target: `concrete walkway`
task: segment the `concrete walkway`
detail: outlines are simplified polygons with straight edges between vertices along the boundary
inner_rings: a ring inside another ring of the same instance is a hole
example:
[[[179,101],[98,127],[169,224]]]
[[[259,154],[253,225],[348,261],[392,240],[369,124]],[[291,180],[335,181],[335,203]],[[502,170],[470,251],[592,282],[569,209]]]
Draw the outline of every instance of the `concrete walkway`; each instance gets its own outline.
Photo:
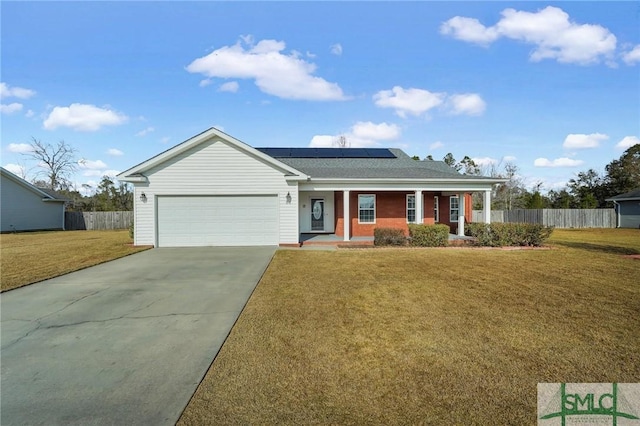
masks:
[[[174,425],[217,353],[275,252],[275,247],[205,248],[155,249],[1,294],[1,374],[0,425]]]

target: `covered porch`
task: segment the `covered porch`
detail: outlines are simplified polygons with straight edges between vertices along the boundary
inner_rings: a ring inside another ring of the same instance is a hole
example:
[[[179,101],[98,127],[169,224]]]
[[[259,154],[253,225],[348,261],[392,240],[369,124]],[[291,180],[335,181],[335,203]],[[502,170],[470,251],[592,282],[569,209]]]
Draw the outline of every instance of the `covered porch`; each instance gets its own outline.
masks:
[[[299,195],[299,228],[301,244],[329,244],[339,242],[357,244],[373,243],[374,228],[387,227],[404,229],[408,235],[408,223],[431,224],[439,223],[449,225],[452,235],[461,240],[464,235],[464,225],[471,220],[472,207],[471,194],[477,192],[483,192],[483,221],[490,224],[491,210],[491,189],[484,188],[480,191],[476,188],[389,188],[379,187],[338,189],[325,190],[301,188]]]

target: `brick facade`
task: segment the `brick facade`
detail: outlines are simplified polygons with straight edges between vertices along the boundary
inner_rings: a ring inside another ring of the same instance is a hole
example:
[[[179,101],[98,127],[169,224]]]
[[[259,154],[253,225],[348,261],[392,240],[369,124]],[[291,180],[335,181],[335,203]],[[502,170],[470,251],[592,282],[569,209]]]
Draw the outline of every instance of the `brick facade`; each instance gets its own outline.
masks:
[[[352,191],[349,196],[350,216],[350,237],[357,236],[373,236],[375,227],[387,227],[403,229],[408,235],[408,228],[406,216],[406,194],[416,194],[412,192],[401,192]],[[423,224],[435,224],[434,209],[434,195],[439,197],[439,223],[449,225],[452,233],[457,231],[457,217],[450,221],[449,196],[444,196],[437,192],[423,192]],[[358,216],[358,194],[375,194],[375,223],[359,223]],[[335,191],[335,235],[343,236],[344,227],[343,208],[343,195],[342,191]],[[471,194],[465,194],[465,221],[469,222],[472,211],[472,203]]]

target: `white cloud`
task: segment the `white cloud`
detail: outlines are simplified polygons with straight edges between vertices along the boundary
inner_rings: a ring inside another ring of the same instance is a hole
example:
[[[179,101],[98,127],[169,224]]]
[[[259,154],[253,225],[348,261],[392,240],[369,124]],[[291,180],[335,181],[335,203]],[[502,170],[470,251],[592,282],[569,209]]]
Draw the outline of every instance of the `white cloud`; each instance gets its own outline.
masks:
[[[484,45],[488,45],[497,39],[500,36],[495,28],[487,28],[476,19],[458,16],[456,16],[443,23],[440,28],[440,33],[444,35],[449,35],[460,40]]]
[[[247,35],[240,35],[239,37],[245,44],[249,45],[253,45],[254,43],[254,39],[253,35],[249,34]]]
[[[338,136],[324,135],[314,135],[308,147],[335,147],[334,143],[337,140]]]
[[[582,165],[584,162],[581,160],[576,160],[564,157],[552,160],[545,158],[539,158],[534,161],[534,167],[549,167],[553,168],[558,167],[576,167]]]
[[[202,74],[209,78],[224,78],[253,79],[260,90],[267,94],[286,99],[327,101],[334,100],[345,100],[346,98],[338,84],[329,82],[315,75],[316,65],[301,59],[297,53],[283,54],[286,45],[283,41],[269,40],[262,40],[254,45],[252,36],[241,36],[246,48],[239,42],[232,46],[225,46],[218,49],[205,56],[196,59],[185,68],[188,72]]]
[[[86,177],[101,177],[103,176],[103,172],[99,169],[94,170],[90,169],[88,169],[83,171],[82,175]]]
[[[432,150],[440,149],[440,148],[444,147],[444,145],[441,141],[437,141],[429,145],[429,149]]]
[[[142,137],[145,136],[150,133],[155,131],[155,128],[153,127],[148,127],[136,133],[136,136]]]
[[[481,167],[491,166],[492,165],[496,165],[500,163],[500,160],[488,157],[475,157],[471,159],[475,164]]]
[[[100,169],[106,169],[108,166],[101,160],[92,160],[82,159],[78,161],[79,168],[84,169],[95,170]]]
[[[15,97],[21,99],[27,99],[35,95],[37,93],[32,90],[19,87],[11,87],[5,83],[3,81],[0,85],[0,99],[11,97]]]
[[[171,138],[167,136],[160,138],[160,142],[163,144],[165,144],[169,142]]]
[[[401,133],[400,129],[396,124],[365,122],[358,122],[351,127],[350,132],[340,135],[317,135],[313,137],[309,145],[311,147],[335,147],[336,140],[341,136],[345,137],[349,148],[361,147],[374,147],[380,145],[380,141],[385,141],[397,139]]]
[[[390,90],[384,90],[380,91],[373,96],[376,106],[384,108],[393,108],[398,116],[404,118],[408,115],[419,116],[436,107],[444,107],[449,110],[452,114],[459,115],[480,115],[486,110],[486,104],[480,95],[472,93],[466,94],[454,94],[450,96],[443,92],[437,93],[422,89],[414,88],[405,89],[399,86],[395,86]]]
[[[343,49],[340,43],[335,43],[337,44],[332,45],[330,49],[330,51],[333,55],[337,55],[338,56],[342,55]]]
[[[232,82],[227,82],[223,84],[219,87],[219,91],[224,92],[228,92],[235,93],[238,91],[239,87],[239,83],[235,81],[230,81]]]
[[[517,157],[510,155],[508,155],[503,157],[503,160],[507,162],[512,162],[518,159],[517,158]]]
[[[212,82],[214,80],[210,79],[204,79],[200,81],[199,84],[200,87],[205,87],[209,86]]]
[[[33,110],[29,109],[25,114],[26,117],[29,118],[33,117],[35,114]]]
[[[7,147],[7,151],[14,153],[27,153],[33,151],[33,149],[31,145],[26,143],[10,143]]]
[[[595,148],[599,146],[600,142],[607,140],[609,136],[605,134],[595,133],[590,134],[569,134],[565,139],[563,144],[563,148],[568,149],[576,149]]]
[[[17,164],[15,164],[10,163],[3,166],[5,169],[18,176],[21,177],[25,176],[26,172],[25,167]]]
[[[455,94],[450,96],[447,101],[449,109],[454,115],[461,115],[463,114],[477,116],[482,114],[486,108],[486,102],[477,94],[469,93],[471,94]]]
[[[107,154],[111,156],[122,156],[124,153],[120,150],[115,148],[111,148],[107,150]]]
[[[109,169],[104,171],[103,170],[102,176],[106,176],[105,175],[113,178],[118,175],[121,171],[117,170]]]
[[[90,180],[83,183],[76,183],[76,186],[81,194],[85,196],[90,196],[94,194],[99,182],[92,180]]]
[[[5,114],[11,114],[16,112],[22,110],[23,106],[22,104],[18,103],[13,103],[9,104],[0,104],[0,113]]]
[[[43,124],[45,129],[52,130],[61,127],[68,127],[78,131],[95,131],[104,126],[115,125],[121,124],[127,121],[128,117],[115,111],[105,108],[100,108],[93,105],[75,103],[67,107],[55,106]]]
[[[107,165],[101,160],[89,160],[83,159],[77,162],[82,170],[83,176],[88,177],[96,177],[101,178],[104,176],[114,177],[121,172],[117,170],[107,169]]]
[[[596,63],[604,61],[610,64],[616,49],[617,38],[607,29],[599,25],[589,24],[579,24],[571,21],[568,14],[561,9],[553,6],[549,6],[536,12],[519,11],[509,8],[502,11],[502,18],[493,27],[486,27],[476,19],[457,16],[443,23],[440,28],[440,33],[457,39],[486,46],[499,38],[504,37],[525,42],[534,46],[530,59],[537,62],[546,59],[554,59],[562,63],[574,63],[584,65]]]
[[[640,144],[640,138],[639,138],[635,136],[625,136],[621,141],[616,144],[616,148],[625,150],[637,144]]]
[[[400,130],[398,126],[394,124],[381,123],[377,124],[370,122],[357,122],[352,128],[351,133],[354,137],[362,139],[381,140],[389,140],[396,139],[400,134]]]
[[[626,64],[631,65],[640,62],[640,45],[636,45],[633,49],[623,54],[623,60]]]
[[[404,118],[408,114],[418,116],[442,104],[445,97],[445,93],[434,93],[426,90],[414,88],[405,89],[399,86],[395,86],[390,90],[384,90],[380,91],[373,96],[376,106],[384,108],[394,108],[397,115]]]

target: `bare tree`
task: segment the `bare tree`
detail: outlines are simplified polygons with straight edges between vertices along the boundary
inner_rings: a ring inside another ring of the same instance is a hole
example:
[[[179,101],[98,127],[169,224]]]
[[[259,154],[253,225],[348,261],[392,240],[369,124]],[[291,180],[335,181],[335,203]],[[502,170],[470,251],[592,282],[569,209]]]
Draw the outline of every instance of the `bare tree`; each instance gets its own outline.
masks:
[[[503,159],[498,162],[492,162],[479,168],[479,174],[485,176],[508,179],[507,182],[494,186],[492,197],[494,208],[509,210],[516,208],[522,208],[522,196],[526,191],[523,180],[518,173],[520,168],[514,163]]]
[[[48,144],[34,138],[32,139],[31,145],[32,151],[22,154],[31,160],[35,161],[41,170],[37,175],[44,175],[47,187],[54,190],[69,188],[69,180],[73,174],[77,169],[77,164],[75,158],[75,149],[63,141],[59,141],[56,145]]]
[[[518,174],[519,170],[517,165],[512,162],[504,162],[504,172],[498,176],[509,180],[505,183],[497,186],[496,203],[501,202],[504,209],[509,210],[520,207],[517,202],[522,194],[524,187],[522,179]]]
[[[346,148],[350,147],[350,144],[347,139],[345,135],[339,135],[334,141],[334,145],[335,145],[340,148]]]
[[[33,167],[28,167],[25,162],[21,161],[18,161],[17,164],[18,168],[15,170],[13,170],[14,174],[25,180],[28,180],[28,177],[32,168]]]

